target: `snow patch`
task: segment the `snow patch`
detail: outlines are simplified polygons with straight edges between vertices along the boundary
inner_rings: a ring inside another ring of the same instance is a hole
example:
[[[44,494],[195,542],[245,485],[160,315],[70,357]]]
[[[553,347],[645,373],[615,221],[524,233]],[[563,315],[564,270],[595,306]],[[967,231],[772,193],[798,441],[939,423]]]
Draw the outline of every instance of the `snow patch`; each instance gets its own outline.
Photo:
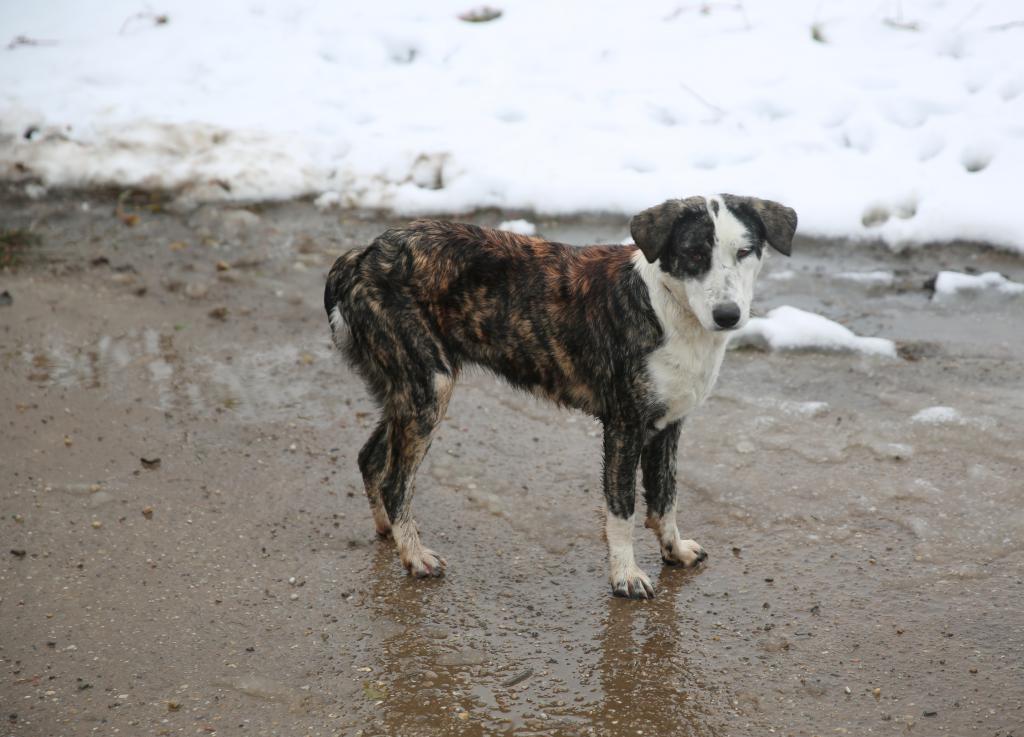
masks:
[[[317,197],[314,201],[314,206],[319,210],[324,211],[340,205],[341,201],[341,195],[337,192],[332,190],[328,190]]]
[[[893,271],[877,270],[876,271],[860,272],[841,272],[833,275],[834,280],[854,283],[867,286],[873,286],[886,287],[891,286],[894,282],[895,277]]]
[[[503,230],[508,231],[522,235],[531,236],[536,235],[537,230],[535,224],[524,219],[515,219],[501,222],[497,227],[498,230]]]
[[[893,341],[882,338],[858,336],[844,326],[825,317],[790,306],[781,306],[772,310],[763,318],[751,318],[744,327],[734,332],[730,341],[730,348],[750,346],[764,350],[779,351],[795,350],[837,352],[854,352],[896,358],[896,349]]]
[[[959,412],[952,407],[946,406],[933,406],[921,410],[911,417],[912,422],[927,424],[964,424],[965,420]]]
[[[1001,295],[1012,296],[1024,294],[1024,284],[1012,281],[997,272],[987,272],[976,275],[950,271],[943,271],[938,273],[935,282],[935,298],[940,299],[952,297],[962,292],[974,293],[987,292],[993,292]]]

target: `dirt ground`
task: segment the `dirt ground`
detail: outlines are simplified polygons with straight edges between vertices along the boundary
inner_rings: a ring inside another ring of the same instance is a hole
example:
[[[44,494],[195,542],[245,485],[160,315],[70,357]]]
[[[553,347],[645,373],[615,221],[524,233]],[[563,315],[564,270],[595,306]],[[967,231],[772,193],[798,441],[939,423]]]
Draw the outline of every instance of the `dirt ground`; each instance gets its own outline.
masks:
[[[374,409],[360,383],[331,351],[322,301],[323,276],[336,254],[372,238],[390,223],[372,215],[318,211],[307,202],[170,211],[146,197],[117,201],[100,193],[69,193],[38,201],[1,197],[0,298],[0,735],[767,735],[1024,735],[1024,340],[1024,298],[935,301],[921,285],[940,268],[998,270],[1024,280],[1024,262],[983,248],[956,245],[897,253],[865,246],[797,240],[793,259],[772,258],[759,286],[758,309],[789,303],[840,320],[859,333],[898,340],[900,360],[819,353],[730,352],[715,395],[685,426],[680,459],[680,529],[710,552],[710,564],[695,574],[662,567],[653,537],[638,527],[637,558],[659,588],[650,603],[612,599],[605,574],[598,426],[589,418],[539,403],[478,372],[464,377],[420,474],[414,509],[426,543],[448,558],[448,576],[426,582],[407,578],[390,542],[377,541],[354,459],[374,422]],[[624,218],[539,221],[543,236],[570,242],[618,242],[627,232]],[[910,421],[918,411],[937,404],[957,408],[961,422],[933,424]],[[837,272],[894,270],[891,286],[840,281]],[[507,214],[493,212],[470,218],[491,225]]]

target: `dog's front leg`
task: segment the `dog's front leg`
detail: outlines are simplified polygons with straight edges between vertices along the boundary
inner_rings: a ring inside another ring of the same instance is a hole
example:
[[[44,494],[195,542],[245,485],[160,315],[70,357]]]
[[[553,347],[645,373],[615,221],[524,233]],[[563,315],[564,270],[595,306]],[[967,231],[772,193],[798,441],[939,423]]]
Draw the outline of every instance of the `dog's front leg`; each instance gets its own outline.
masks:
[[[644,446],[641,457],[647,514],[645,526],[653,530],[659,542],[663,561],[669,565],[696,566],[707,558],[707,553],[695,540],[684,540],[679,535],[676,519],[676,472],[678,443],[682,424],[680,420],[667,426],[657,434]]]
[[[654,587],[647,575],[636,565],[633,549],[633,539],[636,473],[642,445],[642,430],[639,424],[617,421],[606,421],[604,427],[604,492],[607,506],[606,533],[609,550],[610,580],[614,595],[642,599],[654,597]]]

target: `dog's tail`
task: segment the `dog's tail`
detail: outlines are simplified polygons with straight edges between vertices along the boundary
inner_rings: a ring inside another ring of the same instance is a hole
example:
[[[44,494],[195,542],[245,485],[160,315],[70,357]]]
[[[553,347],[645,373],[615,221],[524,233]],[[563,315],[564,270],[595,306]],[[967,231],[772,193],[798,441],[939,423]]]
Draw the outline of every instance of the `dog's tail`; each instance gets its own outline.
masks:
[[[359,248],[348,251],[336,260],[327,276],[324,295],[324,303],[332,333],[332,337],[339,350],[347,350],[349,332],[345,317],[346,299],[353,287],[358,276],[360,263],[366,254],[368,248]]]

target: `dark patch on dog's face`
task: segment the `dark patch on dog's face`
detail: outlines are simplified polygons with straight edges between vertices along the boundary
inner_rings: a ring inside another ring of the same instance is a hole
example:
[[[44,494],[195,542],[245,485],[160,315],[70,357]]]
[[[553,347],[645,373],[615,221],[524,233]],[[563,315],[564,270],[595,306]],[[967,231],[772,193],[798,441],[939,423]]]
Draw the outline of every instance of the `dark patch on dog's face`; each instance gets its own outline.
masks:
[[[659,261],[662,270],[679,279],[699,279],[711,269],[712,256],[715,240],[714,225],[703,197],[692,197],[681,200],[670,200],[640,213],[631,220],[631,233],[637,245],[649,262]]]
[[[706,208],[688,209],[677,219],[673,234],[667,246],[663,249],[659,258],[661,269],[677,279],[701,280],[712,267],[712,252],[715,246],[715,228]]]
[[[776,250],[786,256],[791,255],[792,243],[798,223],[797,213],[792,209],[774,201],[723,194],[722,199],[733,214],[745,224],[753,235],[757,235],[758,247],[765,241]]]
[[[753,251],[751,255],[759,259],[762,257],[763,249],[767,239],[765,227],[761,219],[748,202],[725,200],[726,206],[736,219],[740,221],[747,232],[746,242]],[[710,202],[717,215],[718,206],[716,199]]]

